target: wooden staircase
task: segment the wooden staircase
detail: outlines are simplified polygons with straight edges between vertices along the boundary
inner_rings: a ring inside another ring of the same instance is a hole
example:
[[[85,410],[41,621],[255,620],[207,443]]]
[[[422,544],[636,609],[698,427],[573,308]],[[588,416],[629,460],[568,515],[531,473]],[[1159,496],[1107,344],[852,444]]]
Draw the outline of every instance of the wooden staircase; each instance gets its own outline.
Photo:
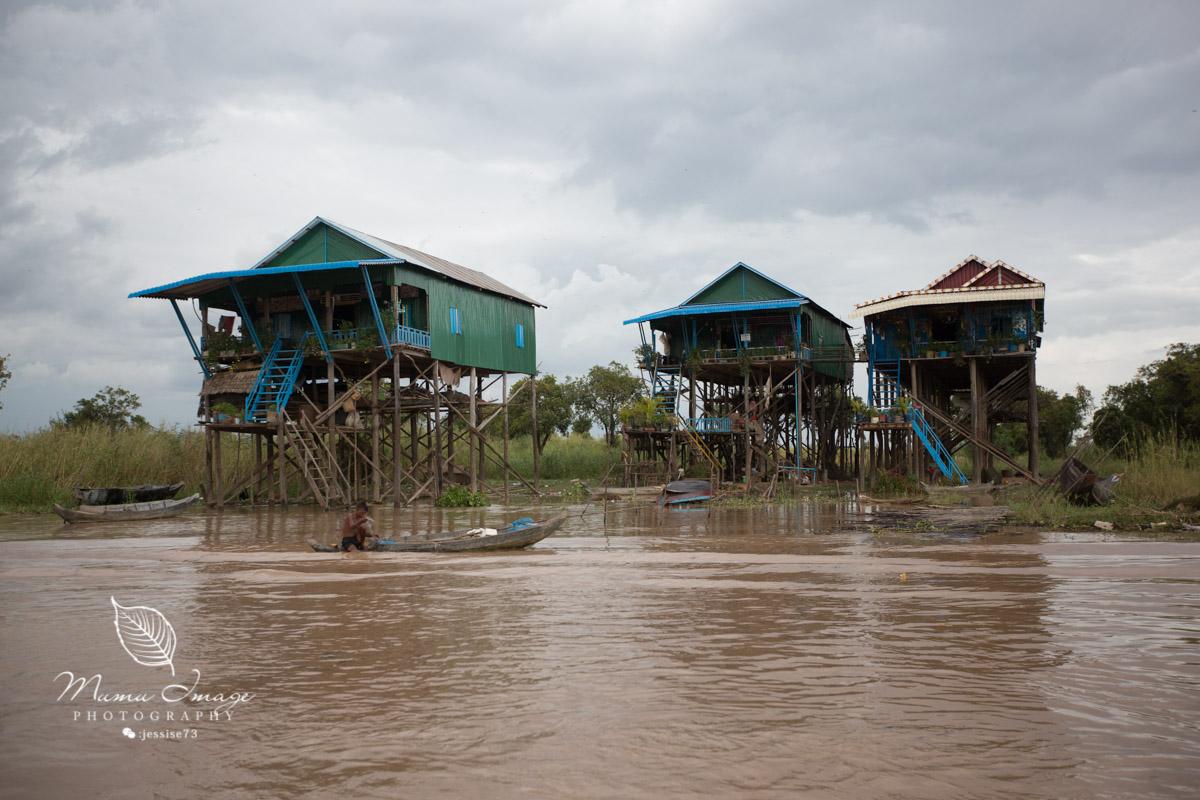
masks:
[[[348,506],[352,500],[352,493],[347,478],[342,472],[332,451],[328,448],[323,434],[309,421],[303,417],[294,419],[282,411],[284,442],[291,447],[300,470],[316,502],[323,508],[327,510],[335,506]]]

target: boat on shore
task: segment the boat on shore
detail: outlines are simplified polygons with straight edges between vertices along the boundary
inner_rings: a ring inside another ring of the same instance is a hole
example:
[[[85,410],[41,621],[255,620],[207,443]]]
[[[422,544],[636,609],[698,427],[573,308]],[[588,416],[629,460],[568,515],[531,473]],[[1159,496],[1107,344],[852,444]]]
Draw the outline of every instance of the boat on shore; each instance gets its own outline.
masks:
[[[466,552],[522,549],[537,543],[556,532],[567,518],[565,514],[540,521],[528,521],[518,520],[505,528],[492,531],[482,528],[406,536],[398,539],[381,539],[366,552]],[[328,553],[341,551],[338,545],[322,544],[310,539],[308,543],[314,551]]]
[[[665,485],[657,500],[660,507],[674,506],[710,500],[712,495],[711,483],[707,480],[695,479],[686,479],[669,482]]]
[[[78,504],[95,506],[122,505],[172,499],[182,488],[184,484],[180,483],[157,485],[146,485],[126,487],[75,487],[74,496]]]
[[[81,505],[76,508],[67,508],[55,503],[54,510],[66,523],[87,522],[109,522],[154,519],[176,516],[200,501],[201,495],[197,493],[182,499],[170,499],[113,505]]]

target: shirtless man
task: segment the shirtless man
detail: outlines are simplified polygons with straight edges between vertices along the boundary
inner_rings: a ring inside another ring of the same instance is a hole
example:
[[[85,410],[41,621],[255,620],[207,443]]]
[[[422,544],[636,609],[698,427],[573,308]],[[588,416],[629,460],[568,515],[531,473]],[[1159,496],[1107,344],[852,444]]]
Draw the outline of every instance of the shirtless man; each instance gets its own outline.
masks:
[[[369,509],[366,501],[359,501],[356,505],[354,511],[345,517],[342,524],[342,537],[340,548],[343,552],[366,550],[373,542],[373,522],[369,515]]]

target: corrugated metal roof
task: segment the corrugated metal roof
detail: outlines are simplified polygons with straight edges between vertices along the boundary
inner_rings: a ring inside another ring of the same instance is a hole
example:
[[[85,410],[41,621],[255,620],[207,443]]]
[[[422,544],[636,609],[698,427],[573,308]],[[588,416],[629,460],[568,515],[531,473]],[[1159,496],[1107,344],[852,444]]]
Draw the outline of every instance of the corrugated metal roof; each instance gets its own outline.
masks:
[[[365,233],[325,218],[317,216],[293,236],[257,263],[254,267],[260,269],[291,244],[318,224],[324,224],[388,256],[442,275],[456,281],[497,294],[510,297],[535,306],[545,306],[484,273],[455,263],[439,257]]]
[[[723,313],[734,313],[744,311],[793,308],[811,303],[807,298],[799,297],[794,299],[785,299],[728,303],[685,305],[678,306],[654,312],[635,318],[623,321],[625,325],[669,317]]]
[[[128,298],[149,297],[183,299],[197,297],[227,286],[230,280],[263,277],[281,274],[339,270],[348,269],[358,269],[360,265],[396,264],[400,263],[400,259],[377,259],[379,260],[348,261],[237,270],[208,273],[183,279],[159,286],[130,293]]]

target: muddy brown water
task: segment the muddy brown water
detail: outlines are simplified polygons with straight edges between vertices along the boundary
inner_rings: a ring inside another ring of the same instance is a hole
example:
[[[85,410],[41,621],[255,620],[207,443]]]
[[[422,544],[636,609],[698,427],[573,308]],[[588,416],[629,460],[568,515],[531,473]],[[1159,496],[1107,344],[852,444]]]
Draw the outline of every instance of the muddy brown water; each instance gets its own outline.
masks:
[[[722,511],[625,512],[604,521],[594,507],[535,548],[517,553],[320,555],[305,552],[304,537],[331,538],[337,516],[308,510],[236,511],[137,524],[64,527],[44,517],[0,518],[0,793],[7,797],[489,797],[1004,797],[1188,797],[1200,791],[1200,543],[1139,541],[1089,535],[1039,534],[975,536],[871,532],[847,508],[814,506]],[[121,647],[111,599],[126,607],[151,606],[172,624],[176,641],[170,665],[140,665]],[[517,517],[528,509],[449,512],[376,511],[382,529],[437,530]],[[63,672],[102,677],[71,700]],[[253,694],[212,720],[213,709],[237,694]]]

